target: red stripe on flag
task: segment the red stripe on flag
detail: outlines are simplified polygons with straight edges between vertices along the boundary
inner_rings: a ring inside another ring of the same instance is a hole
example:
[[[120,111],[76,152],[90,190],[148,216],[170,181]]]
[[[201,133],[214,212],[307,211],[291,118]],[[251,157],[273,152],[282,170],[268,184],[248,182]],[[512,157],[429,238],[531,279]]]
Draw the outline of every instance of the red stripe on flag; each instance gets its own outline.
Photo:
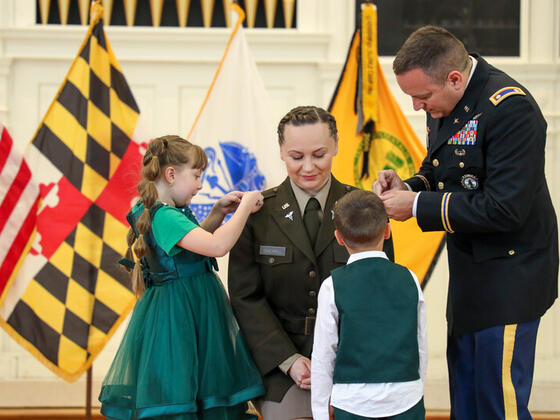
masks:
[[[7,193],[5,198],[0,205],[0,231],[2,231],[9,217],[23,193],[27,185],[31,178],[31,172],[25,161],[22,160],[19,170]]]
[[[39,198],[38,195],[34,203],[31,207],[14,240],[11,244],[8,253],[0,266],[0,295],[2,294],[7,283],[11,276],[13,271],[21,257],[36,225],[37,210],[38,208]]]
[[[1,172],[7,161],[11,151],[13,145],[13,141],[10,136],[7,130],[2,126],[0,141],[0,170]]]

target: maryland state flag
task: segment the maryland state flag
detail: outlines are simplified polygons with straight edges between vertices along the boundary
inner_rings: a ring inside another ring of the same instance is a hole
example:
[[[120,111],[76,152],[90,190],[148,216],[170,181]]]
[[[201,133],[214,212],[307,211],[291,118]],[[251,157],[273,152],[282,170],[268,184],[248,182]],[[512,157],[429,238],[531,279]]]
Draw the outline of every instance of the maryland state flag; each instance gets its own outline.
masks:
[[[135,302],[126,273],[117,267],[117,261],[125,253],[127,226],[125,216],[134,198],[141,160],[140,147],[132,140],[139,115],[139,110],[103,30],[103,10],[98,2],[92,5],[90,27],[77,56],[25,153],[25,158],[40,189],[40,203],[37,215],[35,240],[9,289],[0,308],[0,324],[13,338],[59,376],[69,381],[75,380],[88,368]]]
[[[426,154],[426,150],[421,144],[391,93],[378,60],[377,51],[377,12],[374,4],[364,3],[362,7],[361,30],[357,29],[352,40],[344,68],[328,110],[336,117],[339,134],[339,151],[333,162],[333,174],[342,182],[370,190],[379,170],[394,169],[401,179],[407,179],[416,172]],[[414,271],[422,284],[426,283],[443,243],[443,232],[423,233],[413,218],[405,222],[391,221],[396,261]]]

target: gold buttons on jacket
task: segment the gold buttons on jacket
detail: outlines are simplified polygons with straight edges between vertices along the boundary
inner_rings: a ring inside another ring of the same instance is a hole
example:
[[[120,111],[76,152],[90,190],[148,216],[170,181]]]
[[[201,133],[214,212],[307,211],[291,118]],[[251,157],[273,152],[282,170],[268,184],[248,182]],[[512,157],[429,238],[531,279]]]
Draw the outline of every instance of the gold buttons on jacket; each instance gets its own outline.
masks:
[[[439,165],[439,160],[437,159],[433,159],[432,163],[434,167],[438,167]]]
[[[460,162],[459,165],[460,168],[464,168],[465,165],[464,162]]]
[[[315,278],[316,276],[316,271],[312,270],[309,273],[309,277],[311,278]]]
[[[268,260],[269,263],[271,264],[275,262],[275,258],[274,257],[270,257]]]
[[[317,293],[315,292],[317,291],[312,290],[308,292],[308,295],[311,297],[315,297]]]
[[[515,254],[515,250],[511,249],[508,251],[508,253],[511,257],[512,256]]]
[[[444,188],[444,184],[441,180],[439,183],[438,181],[438,189],[443,190]]]

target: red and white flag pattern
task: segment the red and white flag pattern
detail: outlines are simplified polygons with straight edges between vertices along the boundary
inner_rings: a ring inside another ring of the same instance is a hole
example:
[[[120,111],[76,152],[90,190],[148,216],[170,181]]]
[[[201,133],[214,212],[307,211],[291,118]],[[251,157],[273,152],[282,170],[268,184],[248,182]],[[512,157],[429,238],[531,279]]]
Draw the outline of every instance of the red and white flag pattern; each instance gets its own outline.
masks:
[[[0,305],[3,300],[4,292],[15,276],[19,267],[31,245],[36,228],[36,220],[39,201],[39,186],[32,177],[32,173],[23,156],[15,145],[6,128],[0,122]]]

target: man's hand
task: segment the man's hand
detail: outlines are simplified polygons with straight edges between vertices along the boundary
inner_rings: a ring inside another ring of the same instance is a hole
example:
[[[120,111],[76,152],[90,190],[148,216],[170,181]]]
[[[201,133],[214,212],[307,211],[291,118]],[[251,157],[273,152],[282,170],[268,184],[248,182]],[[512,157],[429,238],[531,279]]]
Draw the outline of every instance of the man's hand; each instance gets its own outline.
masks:
[[[294,362],[288,371],[288,373],[292,378],[298,387],[305,390],[311,390],[311,361],[306,357],[302,356]]]
[[[385,206],[388,216],[393,219],[399,221],[404,221],[412,217],[412,212],[413,206],[417,193],[410,191],[400,191],[396,190],[384,193],[380,196]]]
[[[382,170],[378,172],[378,177],[377,181],[373,184],[372,188],[373,192],[380,196],[384,193],[391,191],[397,191],[399,190],[408,191],[408,189],[404,183],[396,173],[394,170]]]

